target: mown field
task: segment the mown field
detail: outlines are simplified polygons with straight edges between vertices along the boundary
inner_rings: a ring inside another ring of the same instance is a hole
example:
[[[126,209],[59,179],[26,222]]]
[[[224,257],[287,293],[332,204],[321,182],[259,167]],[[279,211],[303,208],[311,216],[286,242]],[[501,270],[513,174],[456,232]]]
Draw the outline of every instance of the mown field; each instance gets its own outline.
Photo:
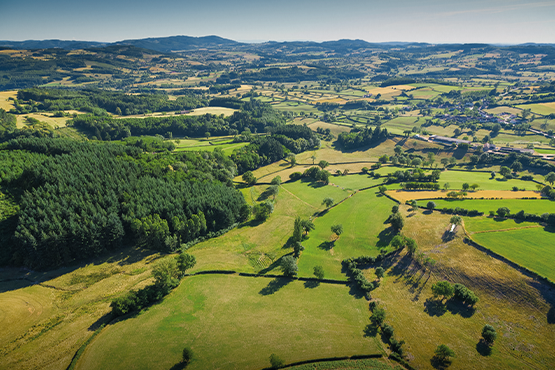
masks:
[[[364,336],[364,329],[368,321],[368,309],[366,300],[356,298],[349,294],[349,288],[341,285],[323,284],[315,286],[287,279],[257,278],[234,276],[204,276],[187,277],[163,302],[138,315],[108,326],[89,346],[79,363],[78,369],[150,369],[157,368],[170,369],[180,361],[183,347],[191,347],[196,358],[187,369],[261,369],[269,366],[269,356],[274,352],[287,363],[326,357],[382,353],[379,339]]]

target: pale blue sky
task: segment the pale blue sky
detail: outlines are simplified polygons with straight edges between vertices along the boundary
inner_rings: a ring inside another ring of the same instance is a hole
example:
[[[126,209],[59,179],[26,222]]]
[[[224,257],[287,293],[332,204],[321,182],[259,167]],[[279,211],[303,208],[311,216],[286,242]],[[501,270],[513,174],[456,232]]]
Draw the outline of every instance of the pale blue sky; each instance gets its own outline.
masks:
[[[0,40],[54,39],[98,41],[117,41],[125,39],[179,35],[198,36],[215,35],[236,40],[305,40],[322,41],[346,38],[361,39],[371,42],[398,41],[411,41],[437,43],[477,42],[492,43],[522,43],[526,42],[555,43],[555,1],[511,0],[398,0],[394,1],[380,0],[325,0],[315,1],[293,0],[268,1],[258,0],[202,0],[193,1],[159,0],[155,1],[107,0],[86,1],[72,0],[42,0],[6,1],[1,5]]]

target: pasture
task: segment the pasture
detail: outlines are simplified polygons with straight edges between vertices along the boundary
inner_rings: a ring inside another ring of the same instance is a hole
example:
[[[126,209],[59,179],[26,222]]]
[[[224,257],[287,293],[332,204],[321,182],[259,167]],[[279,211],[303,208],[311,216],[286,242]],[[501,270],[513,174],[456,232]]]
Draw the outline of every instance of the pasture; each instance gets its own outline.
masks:
[[[483,190],[474,191],[468,192],[466,198],[472,198],[476,199],[485,198],[513,199],[532,198],[541,198],[540,192],[528,191],[505,191]],[[450,191],[441,190],[443,191],[407,191],[398,189],[400,190],[388,190],[386,193],[393,198],[401,202],[405,202],[410,200],[431,199],[440,199],[447,198],[447,193]],[[390,185],[387,185],[388,189],[397,188]]]
[[[236,109],[221,107],[200,107],[202,108],[198,108],[194,109],[191,113],[189,113],[185,115],[195,116],[208,114],[217,115],[221,115],[226,116],[224,117],[230,116],[237,111]]]
[[[490,232],[474,233],[471,238],[482,245],[514,262],[550,279],[555,282],[555,272],[553,268],[555,261],[555,229],[551,228],[520,228],[522,229],[494,232]]]
[[[494,231],[513,229],[536,227],[542,227],[537,223],[533,222],[519,221],[509,218],[489,217],[464,217],[464,225],[466,230],[471,234],[479,232]]]
[[[406,341],[406,352],[412,366],[422,369],[431,368],[433,352],[438,344],[447,344],[457,355],[449,369],[510,369],[529,368],[550,369],[555,360],[555,356],[545,345],[553,334],[553,329],[549,318],[553,297],[540,289],[533,279],[525,276],[502,261],[493,258],[464,242],[460,230],[451,241],[444,240],[443,235],[449,224],[449,216],[438,213],[407,212],[407,207],[402,206],[401,211],[407,216],[404,234],[415,239],[421,252],[437,261],[436,265],[431,270],[420,268],[404,251],[385,260],[386,274],[380,287],[373,291],[372,295],[386,311],[386,322],[395,327],[395,336]],[[453,302],[442,305],[432,296],[431,285],[440,280],[446,280],[452,283],[462,283],[475,292],[480,299],[475,310]],[[498,336],[491,354],[487,355],[479,344],[481,329],[487,322],[497,329]]]
[[[499,174],[494,178],[492,180],[490,172],[462,171],[446,170],[448,171],[442,171],[440,179],[438,182],[443,190],[445,183],[449,183],[449,189],[462,189],[463,183],[467,183],[470,185],[475,184],[479,185],[478,189],[483,190],[510,190],[515,186],[520,189],[531,190],[537,190],[536,187],[537,184],[531,181],[524,181],[517,179],[504,180]]]
[[[8,100],[10,98],[14,98],[14,100],[17,96],[17,91],[0,91],[0,109],[5,109],[3,110],[8,111],[15,107],[14,106],[12,101]]]
[[[196,356],[187,369],[261,369],[269,366],[269,355],[275,353],[287,363],[326,357],[382,353],[380,340],[364,336],[364,329],[368,321],[367,300],[356,298],[349,294],[349,288],[341,285],[323,284],[316,286],[283,278],[260,278],[213,275],[188,276],[162,303],[154,306],[134,317],[118,322],[105,328],[88,347],[78,364],[78,369],[115,369],[132,368],[136,369],[171,368],[180,361],[183,348],[190,347]]]
[[[316,228],[309,233],[309,238],[303,242],[304,249],[298,263],[300,276],[313,276],[313,267],[317,265],[323,266],[327,277],[335,279],[346,279],[345,275],[341,270],[341,261],[346,258],[364,255],[376,256],[380,249],[388,247],[390,240],[393,236],[389,227],[385,222],[391,212],[391,208],[395,203],[384,196],[376,195],[374,189],[356,193],[342,203],[331,209],[313,221]],[[330,229],[333,224],[342,224],[344,230],[337,241]]]

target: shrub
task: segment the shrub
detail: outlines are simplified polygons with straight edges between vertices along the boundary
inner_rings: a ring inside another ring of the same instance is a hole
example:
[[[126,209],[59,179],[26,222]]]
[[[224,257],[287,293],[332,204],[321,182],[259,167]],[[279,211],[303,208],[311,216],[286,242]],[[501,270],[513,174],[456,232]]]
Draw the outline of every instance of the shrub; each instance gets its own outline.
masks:
[[[314,271],[314,275],[319,279],[323,279],[325,275],[324,270],[322,266],[315,266],[313,270]]]
[[[385,320],[386,314],[385,310],[383,308],[379,307],[375,308],[371,317],[370,318],[371,321],[376,325],[381,326]]]
[[[482,336],[485,342],[491,345],[496,340],[497,336],[496,330],[495,330],[493,326],[487,324],[483,327],[482,332]]]
[[[289,175],[290,180],[294,181],[298,180],[302,177],[302,173],[300,172],[295,172]]]

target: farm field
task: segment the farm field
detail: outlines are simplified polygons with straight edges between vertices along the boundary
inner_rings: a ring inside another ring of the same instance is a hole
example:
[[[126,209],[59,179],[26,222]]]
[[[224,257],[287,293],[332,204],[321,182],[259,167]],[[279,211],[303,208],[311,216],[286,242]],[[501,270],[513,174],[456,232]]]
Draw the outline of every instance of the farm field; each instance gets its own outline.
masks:
[[[552,266],[555,262],[555,251],[553,247],[555,244],[555,230],[552,228],[529,228],[523,229],[495,232],[490,232],[474,233],[471,238],[482,245],[514,262],[550,279],[551,281],[555,281],[555,273]],[[504,240],[500,244],[499,240]]]
[[[367,300],[356,298],[349,294],[349,288],[341,285],[321,284],[316,287],[288,279],[258,278],[234,276],[201,275],[188,277],[163,302],[138,315],[116,323],[105,328],[88,347],[78,365],[78,369],[121,368],[148,369],[157,368],[170,368],[180,361],[182,349],[188,345],[193,351],[196,358],[188,368],[193,369],[219,368],[224,369],[259,369],[269,366],[269,355],[275,353],[288,363],[326,357],[382,353],[382,346],[379,339],[364,337],[364,329],[368,321]]]
[[[551,149],[535,148],[535,152],[542,154],[555,154],[555,149]]]
[[[193,116],[209,114],[218,115],[224,115],[224,117],[230,116],[234,114],[233,113],[237,111],[236,109],[221,107],[200,107],[202,108],[197,108],[192,111],[193,112],[186,114]]]
[[[16,98],[17,96],[17,91],[0,91],[0,108],[5,110],[8,111],[13,108],[13,102],[8,100],[10,98]]]
[[[483,216],[485,217],[463,217],[464,221],[465,229],[470,233],[482,232],[489,231],[494,231],[510,229],[541,227],[542,226],[535,222],[518,221],[514,219],[510,218],[489,217]]]
[[[490,172],[455,171],[450,170],[442,171],[440,179],[438,182],[443,190],[444,183],[449,183],[449,189],[462,189],[462,184],[467,183],[470,185],[475,184],[479,185],[478,190],[510,190],[515,186],[520,189],[531,190],[537,190],[536,187],[537,184],[531,181],[524,181],[517,179],[504,180],[499,174],[494,178],[492,180]]]
[[[523,209],[526,213],[539,214],[555,212],[555,202],[547,199],[528,200],[526,199],[475,199],[453,200],[442,199],[440,200],[434,200],[437,208],[453,208],[458,207],[469,210],[477,210],[486,214],[486,215],[491,211],[495,211],[501,207],[506,207],[510,209],[512,215]],[[420,201],[417,203],[421,206],[426,206],[427,201]]]

